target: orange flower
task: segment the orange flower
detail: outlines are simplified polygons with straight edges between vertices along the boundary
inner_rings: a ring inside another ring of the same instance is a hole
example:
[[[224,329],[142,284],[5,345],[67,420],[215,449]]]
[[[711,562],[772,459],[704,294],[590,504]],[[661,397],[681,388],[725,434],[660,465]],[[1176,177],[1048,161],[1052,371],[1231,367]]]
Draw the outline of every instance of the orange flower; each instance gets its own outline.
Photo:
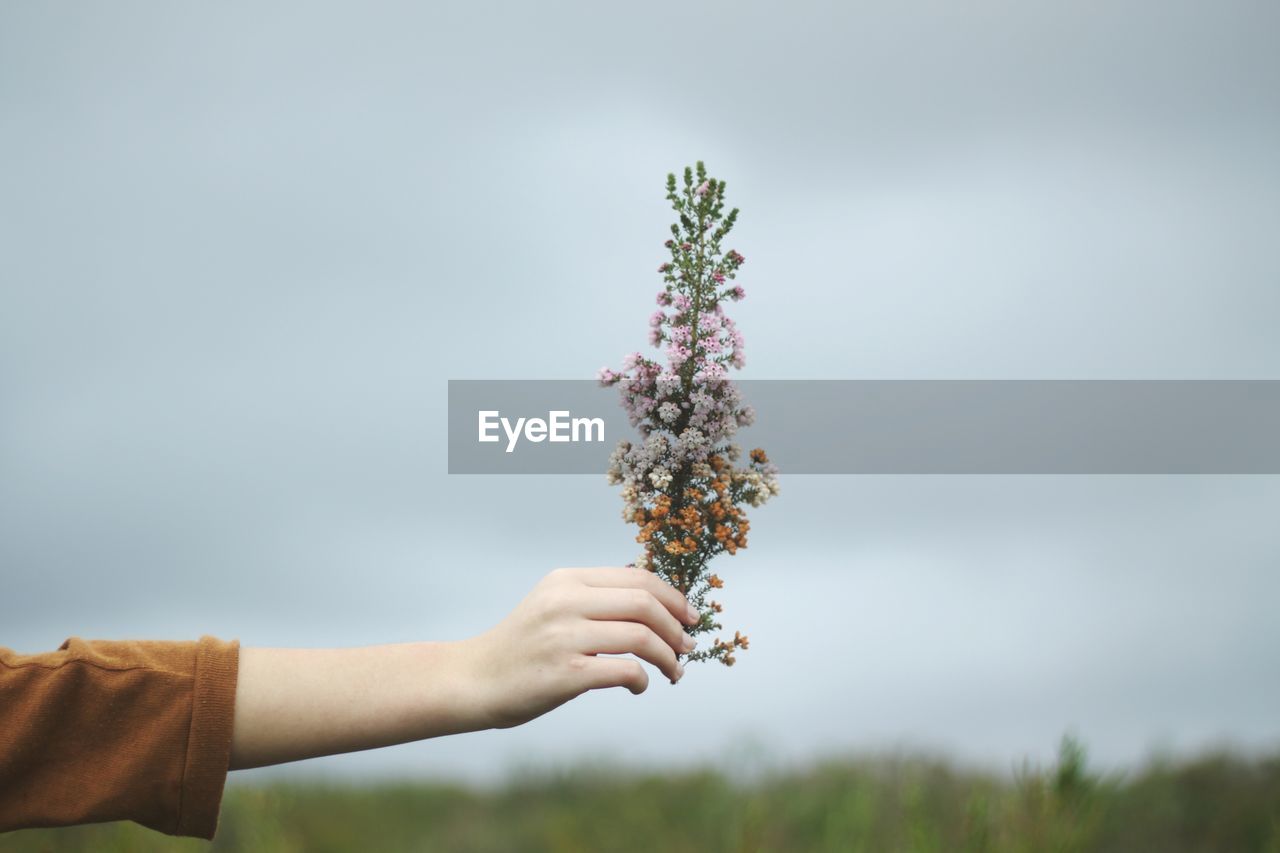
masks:
[[[711,588],[723,588],[724,585],[722,580],[715,574],[711,574],[708,579],[708,583]]]
[[[750,457],[752,461],[760,464],[764,464],[768,462],[768,459],[764,450],[760,448],[756,448],[750,451]]]
[[[735,659],[732,653],[735,646],[718,639],[714,642],[713,651],[722,653],[721,662],[728,666],[734,665]]]

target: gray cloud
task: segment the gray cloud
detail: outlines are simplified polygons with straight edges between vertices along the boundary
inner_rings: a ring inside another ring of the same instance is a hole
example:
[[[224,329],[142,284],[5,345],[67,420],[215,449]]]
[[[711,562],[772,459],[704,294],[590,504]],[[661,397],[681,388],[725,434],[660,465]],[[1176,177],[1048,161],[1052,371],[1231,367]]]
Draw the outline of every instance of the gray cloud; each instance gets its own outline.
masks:
[[[442,7],[389,4],[72,9],[20,4],[0,9],[0,551],[2,644],[22,650],[52,649],[67,636],[239,637],[247,645],[340,645],[462,635],[488,627],[551,566],[626,561],[634,548],[603,478],[448,478],[443,405],[447,378],[579,378],[641,346],[669,214],[662,196],[664,174],[702,157],[743,212],[735,244],[743,253],[749,378],[1277,378],[1280,261],[1271,239],[1280,223],[1280,65],[1272,45],[1278,14],[1269,4],[1128,3],[1069,7],[905,5],[660,4],[625,12],[583,4]],[[521,754],[546,759],[599,749],[677,709],[713,708],[725,731],[698,747],[653,736],[628,737],[627,758],[665,762],[721,753],[737,734],[756,732],[785,758],[833,748],[918,743],[997,763],[1051,748],[1064,727],[1076,726],[1104,761],[1131,761],[1155,742],[1275,744],[1276,629],[1264,606],[1278,591],[1275,478],[868,478],[785,478],[782,498],[759,512],[752,547],[726,567],[728,612],[754,643],[734,670],[699,670],[677,688],[586,697],[525,728],[298,765],[278,772],[492,772]]]

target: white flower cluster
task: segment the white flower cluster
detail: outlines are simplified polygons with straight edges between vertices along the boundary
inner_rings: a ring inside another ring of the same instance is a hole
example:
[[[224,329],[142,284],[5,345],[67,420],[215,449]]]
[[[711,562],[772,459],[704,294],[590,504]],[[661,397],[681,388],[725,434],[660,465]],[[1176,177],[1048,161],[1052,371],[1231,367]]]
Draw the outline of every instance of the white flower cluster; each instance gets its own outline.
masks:
[[[651,431],[642,444],[638,445],[622,440],[610,455],[606,477],[610,484],[622,484],[623,521],[633,522],[641,508],[652,505],[658,496],[665,493],[683,471],[685,486],[699,484],[704,486],[716,478],[716,472],[707,460],[716,452],[732,465],[742,458],[742,450],[736,443],[724,441],[725,436],[732,434],[748,409],[740,409],[719,423],[721,441],[717,442],[703,430],[689,425],[672,438],[667,432]],[[779,494],[776,466],[769,462],[757,463],[753,461],[746,467],[732,469],[728,474],[735,496],[754,507],[762,506],[770,497]],[[695,408],[702,402],[694,400]]]
[[[764,504],[770,497],[780,494],[780,489],[775,472],[750,468],[734,472],[733,478],[734,482],[742,487],[743,496],[751,506],[758,507]]]

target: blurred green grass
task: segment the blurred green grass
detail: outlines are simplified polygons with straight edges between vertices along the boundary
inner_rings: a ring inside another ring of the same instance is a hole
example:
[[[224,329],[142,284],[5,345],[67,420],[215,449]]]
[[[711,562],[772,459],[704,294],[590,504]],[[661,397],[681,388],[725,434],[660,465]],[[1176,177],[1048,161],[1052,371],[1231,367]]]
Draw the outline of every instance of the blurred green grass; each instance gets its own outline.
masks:
[[[1054,767],[1024,767],[1010,777],[957,768],[937,759],[902,757],[833,760],[801,771],[775,772],[745,783],[716,770],[655,774],[585,767],[554,774],[527,775],[492,790],[425,782],[362,785],[286,782],[257,786],[227,784],[216,840],[177,839],[125,822],[80,827],[22,830],[0,836],[0,851],[92,851],[96,853],[167,851],[266,851],[273,853],[337,853],[341,851],[671,851],[841,851],[993,851],[1261,851],[1280,853],[1280,756],[1248,759],[1224,752],[1181,761],[1155,760],[1133,774],[1091,774],[1079,743],[1065,737]]]

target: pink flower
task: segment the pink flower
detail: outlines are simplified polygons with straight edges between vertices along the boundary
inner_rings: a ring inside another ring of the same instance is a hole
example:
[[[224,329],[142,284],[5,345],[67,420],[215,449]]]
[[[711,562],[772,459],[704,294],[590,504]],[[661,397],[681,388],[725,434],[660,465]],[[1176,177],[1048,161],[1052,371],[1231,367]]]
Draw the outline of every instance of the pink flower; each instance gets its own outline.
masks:
[[[711,383],[715,383],[722,379],[726,376],[726,372],[723,366],[715,362],[708,362],[702,366],[694,376],[694,382]]]
[[[699,185],[695,191],[695,194],[700,197],[704,196],[708,192],[709,188],[709,180]]]

